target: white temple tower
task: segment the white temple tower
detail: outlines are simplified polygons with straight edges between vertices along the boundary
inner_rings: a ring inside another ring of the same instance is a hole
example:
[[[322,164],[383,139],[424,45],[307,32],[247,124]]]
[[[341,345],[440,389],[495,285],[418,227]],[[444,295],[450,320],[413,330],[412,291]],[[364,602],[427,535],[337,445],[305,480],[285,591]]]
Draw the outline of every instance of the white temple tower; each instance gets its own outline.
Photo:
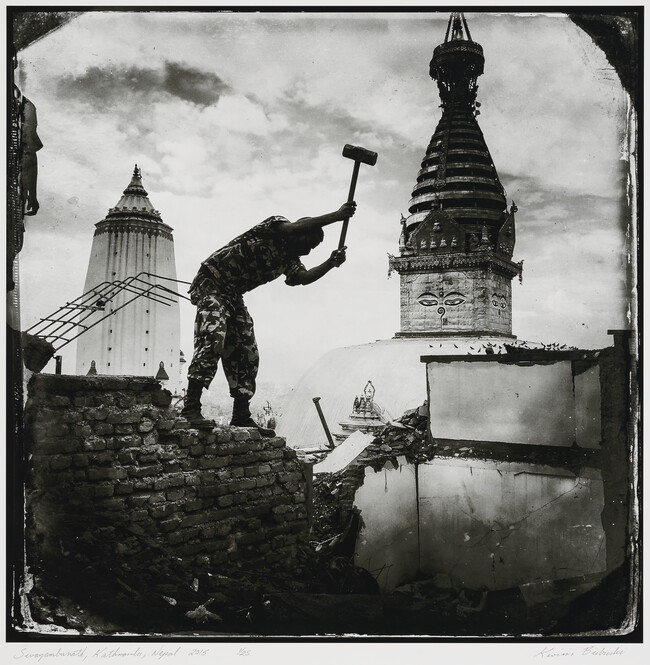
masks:
[[[157,284],[176,292],[176,273],[172,228],[164,223],[158,210],[154,209],[142,184],[140,170],[136,165],[130,182],[119,201],[96,226],[84,289],[85,294],[104,282],[115,283],[145,273],[139,281],[134,282],[134,290],[123,289],[107,303],[99,302],[98,319],[105,315],[107,309],[114,314],[88,330],[79,337],[77,345],[77,374],[97,373],[115,375],[168,376],[163,385],[173,392],[178,391],[181,382],[180,317],[178,298],[154,288],[151,294],[164,293],[165,304],[146,297],[139,297],[123,307],[136,293],[150,284]],[[84,323],[94,322],[92,317]]]

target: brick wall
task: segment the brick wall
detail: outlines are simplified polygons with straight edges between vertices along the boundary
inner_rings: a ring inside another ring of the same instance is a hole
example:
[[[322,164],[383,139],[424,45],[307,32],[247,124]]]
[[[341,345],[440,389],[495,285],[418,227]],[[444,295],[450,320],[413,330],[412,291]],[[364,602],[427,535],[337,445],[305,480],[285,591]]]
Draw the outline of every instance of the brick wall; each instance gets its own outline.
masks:
[[[142,377],[81,377],[36,374],[30,380],[25,414],[26,446],[27,557],[29,567],[41,571],[83,565],[87,558],[128,571],[131,578],[153,575],[151,565],[155,557],[181,562],[190,574],[196,565],[222,573],[238,569],[289,570],[295,563],[299,546],[308,540],[308,483],[301,463],[282,438],[262,438],[255,429],[219,427],[209,430],[191,429],[170,406],[171,396],[154,379]]]

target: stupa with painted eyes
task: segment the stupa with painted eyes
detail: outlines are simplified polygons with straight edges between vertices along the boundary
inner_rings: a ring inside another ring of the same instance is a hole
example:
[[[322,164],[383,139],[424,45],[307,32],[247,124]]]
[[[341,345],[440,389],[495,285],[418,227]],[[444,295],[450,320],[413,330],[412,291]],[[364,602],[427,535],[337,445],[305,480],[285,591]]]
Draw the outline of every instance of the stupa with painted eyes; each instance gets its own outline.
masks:
[[[441,100],[442,114],[422,161],[409,205],[409,216],[403,219],[398,256],[390,256],[390,267],[400,274],[400,337],[464,335],[512,335],[512,310],[511,283],[513,278],[521,275],[522,265],[512,261],[515,239],[515,204],[508,209],[505,193],[478,123],[477,79],[483,73],[484,59],[482,47],[472,40],[464,15],[452,12],[443,43],[435,48],[430,65],[430,75],[437,83]]]
[[[510,346],[529,345],[518,341],[512,332],[512,280],[522,275],[522,265],[512,260],[515,243],[515,203],[509,204],[478,122],[477,80],[484,70],[483,48],[472,40],[463,13],[451,13],[443,43],[435,48],[429,71],[439,88],[442,113],[419,169],[406,217],[402,217],[398,255],[388,257],[390,269],[400,275],[400,329],[393,338],[355,346],[335,349],[325,354],[299,381],[283,409],[276,431],[294,448],[325,445],[325,438],[311,399],[317,395],[327,422],[333,427],[349,418],[357,388],[370,378],[381,398],[387,420],[399,418],[406,410],[420,406],[426,398],[426,384],[420,360],[421,355],[505,354]]]

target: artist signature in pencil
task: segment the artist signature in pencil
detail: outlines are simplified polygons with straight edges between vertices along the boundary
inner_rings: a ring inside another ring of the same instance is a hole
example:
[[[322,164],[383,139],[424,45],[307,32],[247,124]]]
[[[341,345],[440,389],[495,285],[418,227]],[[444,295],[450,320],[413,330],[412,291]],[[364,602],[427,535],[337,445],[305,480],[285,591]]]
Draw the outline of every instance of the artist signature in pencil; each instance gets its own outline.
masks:
[[[533,656],[541,659],[548,658],[568,658],[586,656],[624,656],[624,650],[618,647],[605,646],[603,647],[592,645],[576,649],[574,648],[569,649],[560,647],[544,647]]]

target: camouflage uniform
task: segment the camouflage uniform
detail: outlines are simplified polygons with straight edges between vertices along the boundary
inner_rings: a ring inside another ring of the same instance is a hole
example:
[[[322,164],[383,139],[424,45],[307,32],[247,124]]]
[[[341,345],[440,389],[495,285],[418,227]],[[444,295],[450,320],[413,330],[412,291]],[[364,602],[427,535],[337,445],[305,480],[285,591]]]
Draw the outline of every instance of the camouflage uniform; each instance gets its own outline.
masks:
[[[197,307],[194,331],[194,354],[188,370],[188,379],[198,380],[206,389],[210,385],[221,359],[232,397],[242,396],[250,399],[254,394],[259,357],[253,329],[253,322],[242,298],[242,294],[285,274],[288,286],[298,284],[296,274],[305,268],[296,255],[291,253],[285,239],[277,231],[278,224],[289,221],[285,217],[273,216],[233,240],[204,261],[189,290],[191,300]]]

